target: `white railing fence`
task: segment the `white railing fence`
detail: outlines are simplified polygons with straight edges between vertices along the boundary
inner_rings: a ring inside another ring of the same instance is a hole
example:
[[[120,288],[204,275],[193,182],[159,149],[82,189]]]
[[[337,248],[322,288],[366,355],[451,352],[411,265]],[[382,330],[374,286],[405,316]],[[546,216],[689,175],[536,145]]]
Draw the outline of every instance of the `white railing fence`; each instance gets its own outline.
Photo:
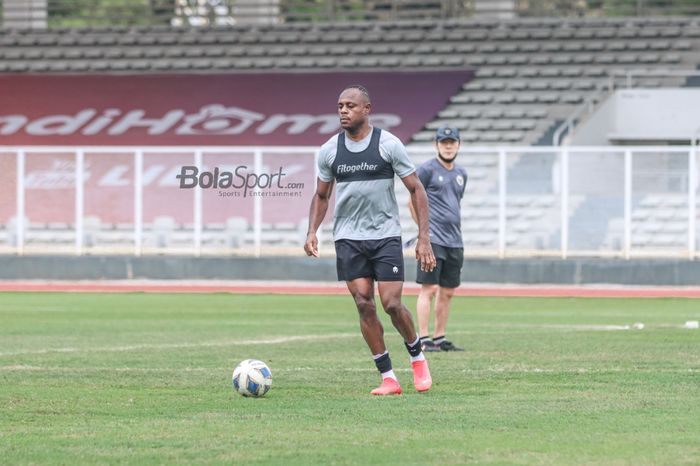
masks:
[[[300,254],[308,223],[308,209],[314,190],[317,147],[0,147],[0,251],[5,253],[132,254],[243,255]],[[698,146],[642,147],[465,147],[461,149],[458,161],[470,174],[462,207],[462,225],[466,254],[498,257],[529,256],[614,256],[625,258],[656,256],[697,258]],[[405,237],[416,233],[407,208],[408,194],[399,181],[395,182]],[[323,252],[332,252],[332,211],[320,231]],[[416,164],[435,156],[432,146],[413,146],[408,149]]]

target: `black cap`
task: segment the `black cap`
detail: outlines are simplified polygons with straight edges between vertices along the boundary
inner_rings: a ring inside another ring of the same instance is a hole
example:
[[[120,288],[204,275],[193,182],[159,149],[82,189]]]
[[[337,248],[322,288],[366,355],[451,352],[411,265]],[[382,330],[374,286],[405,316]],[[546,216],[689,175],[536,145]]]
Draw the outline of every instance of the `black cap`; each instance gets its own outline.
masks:
[[[458,128],[450,126],[443,126],[438,129],[436,133],[435,140],[439,142],[448,139],[459,141],[460,140],[460,136]]]

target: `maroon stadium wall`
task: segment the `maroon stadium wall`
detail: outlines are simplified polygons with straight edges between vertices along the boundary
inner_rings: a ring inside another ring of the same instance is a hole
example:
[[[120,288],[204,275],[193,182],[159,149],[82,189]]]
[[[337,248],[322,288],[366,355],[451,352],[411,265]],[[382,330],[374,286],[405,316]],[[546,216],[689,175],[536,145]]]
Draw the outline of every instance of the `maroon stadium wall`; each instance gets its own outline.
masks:
[[[372,97],[374,123],[406,141],[436,115],[473,75],[472,71],[290,73],[280,73],[129,75],[0,75],[0,145],[128,145],[132,146],[155,145],[318,145],[339,130],[336,108],[337,97],[344,86],[360,83],[368,88]]]
[[[339,130],[336,103],[340,90],[350,84],[364,84],[372,94],[374,123],[389,130],[405,141],[429,122],[473,75],[472,71],[445,71],[437,72],[277,73],[150,75],[0,75],[0,183],[0,225],[16,215],[16,157],[1,146],[192,146],[205,148],[202,161],[204,169],[246,167],[245,173],[253,171],[254,153],[206,153],[206,146],[318,146]],[[73,223],[75,216],[75,153],[71,150],[37,154],[28,149],[24,165],[25,209],[31,223]],[[134,220],[134,151],[108,153],[84,151],[84,216],[97,216],[106,224],[128,224]],[[149,153],[143,157],[143,222],[150,223],[158,216],[170,216],[179,224],[193,223],[193,190],[176,189],[181,166],[193,165],[193,154],[167,152]],[[265,199],[263,223],[297,222],[306,215],[314,184],[314,153],[283,153],[262,153],[263,169],[273,173],[284,171],[284,186],[293,186],[294,196]],[[253,198],[241,194],[233,203],[213,189],[204,192],[203,223],[221,223],[235,216],[253,222]]]

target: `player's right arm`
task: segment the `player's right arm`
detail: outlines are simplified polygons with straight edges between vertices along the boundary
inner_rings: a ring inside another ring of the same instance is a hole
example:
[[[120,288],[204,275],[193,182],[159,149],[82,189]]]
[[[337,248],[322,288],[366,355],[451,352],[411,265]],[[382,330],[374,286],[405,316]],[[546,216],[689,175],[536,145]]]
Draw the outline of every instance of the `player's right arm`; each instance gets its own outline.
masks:
[[[334,183],[334,176],[332,168],[335,157],[337,142],[337,136],[334,136],[325,143],[320,149],[316,159],[316,165],[318,170],[318,174],[316,190],[311,202],[309,217],[309,226],[306,239],[304,246],[305,253],[309,256],[318,257],[318,241],[316,233],[322,222],[326,214]]]
[[[331,196],[334,181],[325,182],[318,178],[316,191],[311,202],[309,217],[309,227],[304,248],[307,255],[310,256],[318,257],[318,241],[316,233],[322,222],[326,214],[328,208],[329,200]]]

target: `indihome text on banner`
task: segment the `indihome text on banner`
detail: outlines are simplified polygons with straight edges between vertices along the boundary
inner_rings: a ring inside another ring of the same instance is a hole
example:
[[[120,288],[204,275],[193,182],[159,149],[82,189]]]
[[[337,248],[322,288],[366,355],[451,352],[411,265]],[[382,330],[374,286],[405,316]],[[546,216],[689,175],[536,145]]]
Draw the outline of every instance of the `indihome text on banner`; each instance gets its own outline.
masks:
[[[273,73],[152,75],[66,75],[0,76],[0,145],[69,145],[73,146],[116,145],[217,145],[318,145],[340,130],[335,103],[340,92],[346,85],[361,84],[369,89],[372,99],[372,123],[390,131],[406,142],[438,113],[463,84],[473,77],[472,71],[420,72]]]

